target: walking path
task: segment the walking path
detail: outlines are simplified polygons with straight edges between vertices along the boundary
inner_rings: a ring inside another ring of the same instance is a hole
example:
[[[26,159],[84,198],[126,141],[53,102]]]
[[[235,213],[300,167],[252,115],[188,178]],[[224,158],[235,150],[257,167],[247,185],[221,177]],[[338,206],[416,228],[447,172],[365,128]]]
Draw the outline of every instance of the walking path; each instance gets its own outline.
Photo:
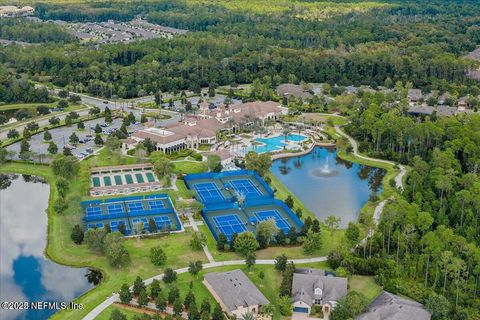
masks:
[[[372,161],[389,164],[392,165],[398,165],[398,166],[400,170],[399,174],[394,178],[396,187],[400,190],[403,191],[403,178],[406,174],[406,170],[405,166],[396,163],[392,161],[374,158],[362,155],[358,152],[358,144],[355,139],[354,139],[350,136],[341,130],[339,126],[337,125],[336,124],[335,128],[337,132],[338,133],[342,136],[348,139],[353,149],[353,154],[359,158]]]
[[[82,320],[93,320],[102,312],[111,305],[116,302],[120,301],[118,293],[113,293],[113,295],[100,304],[87,314]],[[231,260],[229,261],[215,262],[210,262],[203,265],[203,269],[216,268],[216,267],[238,265],[244,265],[246,261],[242,260]],[[321,256],[323,257],[318,257],[302,259],[291,259],[291,261],[296,264],[300,264],[322,262],[327,260],[327,256]],[[267,259],[263,260],[257,260],[255,264],[264,265],[271,265],[275,264],[275,260],[271,259]],[[144,280],[144,285],[150,285],[154,279],[162,280],[164,274],[160,274],[155,276],[148,279]],[[174,270],[178,274],[188,273],[188,267],[187,267]]]

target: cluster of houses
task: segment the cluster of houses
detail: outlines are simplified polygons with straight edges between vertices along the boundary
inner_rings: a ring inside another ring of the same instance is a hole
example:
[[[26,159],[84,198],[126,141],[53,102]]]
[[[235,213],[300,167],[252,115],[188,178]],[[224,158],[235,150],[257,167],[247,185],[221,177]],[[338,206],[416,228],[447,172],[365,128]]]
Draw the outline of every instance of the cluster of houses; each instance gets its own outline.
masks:
[[[315,305],[322,308],[323,319],[328,319],[339,300],[347,295],[348,287],[348,278],[338,277],[319,269],[303,268],[297,268],[293,276],[291,297],[293,310],[295,319],[307,319]],[[246,313],[258,314],[261,307],[271,303],[250,280],[242,270],[237,270],[222,272],[214,272],[206,274],[204,278],[204,284],[218,303],[227,314],[242,319]],[[414,301],[403,298],[387,292],[383,290],[370,305],[368,311],[358,316],[355,320],[382,320],[386,319],[397,320],[407,320],[411,319],[422,320],[429,320],[432,316],[422,305]]]
[[[435,113],[437,116],[450,117],[459,114],[471,114],[475,112],[468,103],[468,97],[466,96],[460,97],[455,103],[455,105],[448,105],[453,98],[447,93],[436,97],[431,93],[424,95],[420,89],[409,89],[408,92],[407,97],[409,104],[408,114],[417,115],[431,116]],[[434,100],[434,105],[429,105],[428,102]]]
[[[4,6],[0,6],[0,17],[15,17],[28,16],[34,13],[34,8],[30,6],[17,7],[17,6],[10,5],[6,5]]]
[[[169,153],[186,149],[198,149],[200,145],[205,144],[213,145],[217,143],[217,133],[222,130],[235,132],[237,126],[242,122],[245,127],[257,120],[262,124],[268,121],[275,121],[280,119],[281,115],[286,115],[288,112],[288,108],[282,107],[280,103],[271,101],[263,102],[258,101],[228,106],[223,104],[216,108],[212,109],[210,105],[203,102],[199,104],[199,111],[196,115],[188,116],[181,121],[162,128],[152,127],[136,131],[130,138],[123,142],[122,147],[123,151],[125,152],[133,148],[139,143],[147,138],[156,144],[156,150]]]

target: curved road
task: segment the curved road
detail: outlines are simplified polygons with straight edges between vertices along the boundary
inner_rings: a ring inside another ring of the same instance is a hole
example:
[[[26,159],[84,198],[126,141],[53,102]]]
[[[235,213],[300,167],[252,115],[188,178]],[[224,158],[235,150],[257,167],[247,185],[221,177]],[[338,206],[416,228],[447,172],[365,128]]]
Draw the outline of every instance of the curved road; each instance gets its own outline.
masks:
[[[395,163],[395,162],[387,160],[379,159],[361,155],[358,151],[358,144],[355,139],[354,139],[350,136],[341,130],[339,126],[337,125],[336,124],[335,128],[337,132],[338,133],[342,136],[348,139],[353,149],[353,154],[359,158],[372,161],[389,164],[392,165],[398,165],[398,166],[400,170],[399,174],[394,178],[396,187],[400,190],[403,191],[403,179],[406,173],[406,169],[404,165]]]

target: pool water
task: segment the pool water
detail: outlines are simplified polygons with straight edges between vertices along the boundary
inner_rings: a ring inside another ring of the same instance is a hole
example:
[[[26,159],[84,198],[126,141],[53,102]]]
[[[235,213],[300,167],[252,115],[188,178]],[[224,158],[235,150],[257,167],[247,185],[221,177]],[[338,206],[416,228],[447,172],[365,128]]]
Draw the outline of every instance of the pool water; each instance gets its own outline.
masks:
[[[346,227],[348,222],[356,221],[360,212],[372,193],[380,193],[382,189],[382,179],[385,174],[385,170],[349,162],[338,158],[334,149],[316,147],[311,153],[302,156],[276,160],[272,162],[271,172],[311,211],[323,222],[330,214],[341,218],[340,227]]]
[[[0,280],[0,301],[35,302],[45,301],[52,302],[69,302],[92,287],[88,282],[86,277],[87,269],[69,267],[57,264],[44,257],[44,252],[47,240],[47,228],[48,218],[45,211],[48,205],[49,193],[49,186],[35,177],[23,176],[8,177],[4,175],[0,175]],[[41,320],[50,318],[57,310],[0,310],[0,319],[5,320],[21,319],[25,320]],[[24,201],[25,197],[29,200]]]
[[[278,135],[280,136],[275,136],[267,138],[256,138],[255,141],[261,143],[261,145],[247,147],[247,152],[251,151],[255,151],[257,153],[261,153],[278,151],[283,149],[287,144],[285,144],[285,135]],[[288,134],[287,137],[287,141],[296,143],[301,142],[307,139],[307,137],[302,135],[296,134]]]

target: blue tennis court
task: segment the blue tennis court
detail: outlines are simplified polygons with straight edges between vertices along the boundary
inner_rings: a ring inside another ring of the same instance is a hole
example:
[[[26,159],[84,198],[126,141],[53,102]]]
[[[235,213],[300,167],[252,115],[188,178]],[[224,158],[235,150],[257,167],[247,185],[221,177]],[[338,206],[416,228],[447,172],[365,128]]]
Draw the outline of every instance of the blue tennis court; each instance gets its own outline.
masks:
[[[99,207],[87,207],[86,210],[86,216],[88,217],[97,216],[101,215],[101,208]]]
[[[277,210],[269,210],[265,211],[258,211],[254,213],[259,221],[262,221],[270,219],[274,219],[278,228],[284,231],[285,234],[287,234],[290,228],[290,224],[288,223],[287,219],[283,218]]]
[[[118,231],[119,226],[123,223],[125,226],[125,228],[128,232],[128,226],[125,220],[121,220],[117,221],[112,221],[110,224],[110,225],[112,232],[114,232]]]
[[[154,220],[158,228],[158,229],[163,230],[166,226],[169,227],[170,227],[171,223],[170,218],[167,216],[158,216],[154,218]]]
[[[203,183],[199,183],[194,185],[194,187],[197,192],[201,198],[203,202],[215,201],[216,200],[223,200],[224,198],[220,191],[215,183],[211,182],[207,182]]]
[[[148,222],[147,218],[134,218],[133,220],[132,218],[133,225],[136,226],[139,222],[143,222],[144,226],[145,227],[143,228],[148,227]]]
[[[144,210],[143,205],[141,201],[137,201],[133,202],[127,202],[127,205],[130,212],[138,212]]]
[[[114,214],[123,213],[123,206],[121,204],[115,203],[117,204],[111,204],[107,206],[108,213],[110,214]]]
[[[99,222],[97,223],[92,223],[87,225],[88,230],[89,229],[102,228],[104,227],[103,223]]]
[[[150,200],[149,202],[148,200],[148,205],[149,205],[151,209],[161,209],[165,208],[165,205],[163,201],[161,200]]]
[[[262,193],[258,187],[249,179],[240,179],[238,180],[232,180],[228,182],[228,186],[233,188],[236,192],[243,196],[247,197],[250,195],[256,196],[260,196],[263,194]]]
[[[220,232],[218,233],[222,233],[228,238],[226,239],[231,240],[232,235],[236,233],[240,233],[247,230],[245,226],[236,214],[230,215],[216,216],[212,218]]]

